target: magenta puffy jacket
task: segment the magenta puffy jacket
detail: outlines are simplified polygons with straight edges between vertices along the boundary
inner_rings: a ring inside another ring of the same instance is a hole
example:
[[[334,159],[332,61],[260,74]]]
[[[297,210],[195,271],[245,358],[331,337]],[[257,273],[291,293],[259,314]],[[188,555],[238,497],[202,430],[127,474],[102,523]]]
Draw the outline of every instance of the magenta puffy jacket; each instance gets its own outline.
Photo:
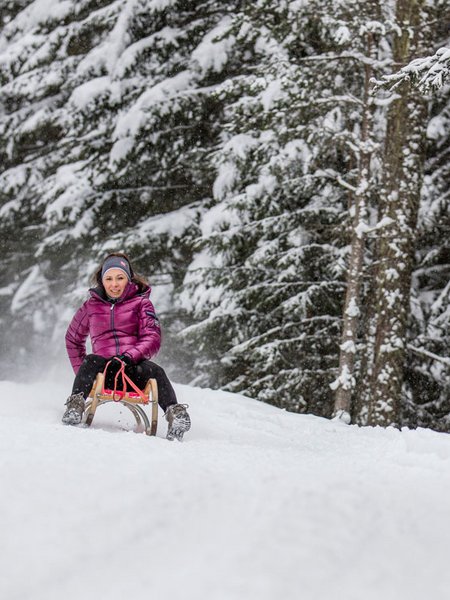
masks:
[[[90,335],[92,346],[92,352],[107,358],[125,353],[129,355],[135,363],[151,358],[158,352],[161,342],[161,333],[159,324],[153,305],[149,299],[151,289],[147,287],[141,292],[136,284],[130,282],[119,299],[113,302],[109,301],[100,288],[90,290],[91,297],[80,307],[74,316],[66,332],[66,347],[73,369],[77,372],[86,355],[86,339]]]

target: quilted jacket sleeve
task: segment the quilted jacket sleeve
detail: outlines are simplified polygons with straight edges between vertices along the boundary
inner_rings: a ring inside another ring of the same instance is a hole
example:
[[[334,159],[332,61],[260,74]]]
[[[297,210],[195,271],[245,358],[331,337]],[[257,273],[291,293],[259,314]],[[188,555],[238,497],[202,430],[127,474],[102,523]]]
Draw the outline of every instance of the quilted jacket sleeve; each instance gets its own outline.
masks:
[[[77,373],[81,364],[86,356],[86,340],[89,333],[89,320],[87,307],[85,302],[78,310],[75,314],[67,330],[65,338],[67,352],[71,363],[75,373]]]
[[[161,328],[152,303],[148,297],[144,297],[139,308],[139,331],[138,340],[134,346],[126,352],[132,359],[136,363],[146,359],[149,359],[156,355],[160,348],[161,344]]]

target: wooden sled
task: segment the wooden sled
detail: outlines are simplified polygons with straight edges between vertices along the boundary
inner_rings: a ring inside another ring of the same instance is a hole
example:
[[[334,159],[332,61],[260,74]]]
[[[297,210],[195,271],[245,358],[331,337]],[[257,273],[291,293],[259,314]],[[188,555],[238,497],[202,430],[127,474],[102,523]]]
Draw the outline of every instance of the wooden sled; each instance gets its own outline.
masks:
[[[136,391],[109,390],[104,388],[105,374],[110,362],[105,367],[105,372],[98,373],[97,377],[86,401],[85,408],[85,423],[88,427],[91,425],[98,407],[108,402],[118,402],[127,407],[133,415],[139,428],[143,425],[146,435],[156,435],[158,418],[158,396],[157,383],[155,379],[149,379],[143,392],[137,388],[125,374],[124,369],[125,365],[123,364],[116,377],[117,384],[117,377],[122,374],[123,388],[126,389],[126,380]],[[146,405],[151,405],[151,422],[143,408]]]

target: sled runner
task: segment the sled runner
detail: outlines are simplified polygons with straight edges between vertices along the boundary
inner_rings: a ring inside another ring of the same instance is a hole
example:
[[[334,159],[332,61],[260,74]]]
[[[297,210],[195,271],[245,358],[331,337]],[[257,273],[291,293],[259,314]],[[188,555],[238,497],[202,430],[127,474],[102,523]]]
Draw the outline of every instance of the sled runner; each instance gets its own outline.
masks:
[[[146,435],[156,435],[158,415],[158,393],[156,379],[149,379],[144,390],[140,390],[129,377],[125,374],[125,363],[120,360],[121,366],[114,378],[114,389],[105,389],[105,379],[107,370],[112,361],[109,361],[106,366],[103,372],[98,374],[92,388],[86,401],[85,410],[85,425],[91,426],[97,407],[108,402],[118,402],[127,407],[132,413],[139,428],[143,424]],[[151,423],[148,417],[142,406],[151,404]],[[121,377],[122,389],[117,389],[118,385],[119,376]],[[131,387],[132,391],[127,390],[127,386]]]

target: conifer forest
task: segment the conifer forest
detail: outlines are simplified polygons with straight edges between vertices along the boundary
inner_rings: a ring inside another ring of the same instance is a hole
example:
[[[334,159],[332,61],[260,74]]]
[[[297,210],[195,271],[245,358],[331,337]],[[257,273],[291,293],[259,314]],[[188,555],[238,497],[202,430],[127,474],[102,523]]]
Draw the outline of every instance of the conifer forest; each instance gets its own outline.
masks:
[[[11,379],[40,372],[64,356],[64,332],[75,309],[84,301],[95,268],[109,251],[126,251],[137,270],[151,282],[153,300],[163,325],[164,345],[158,359],[175,381],[239,392],[293,412],[309,413],[363,425],[425,427],[450,432],[450,3],[445,0],[4,0],[0,6],[0,378]]]

